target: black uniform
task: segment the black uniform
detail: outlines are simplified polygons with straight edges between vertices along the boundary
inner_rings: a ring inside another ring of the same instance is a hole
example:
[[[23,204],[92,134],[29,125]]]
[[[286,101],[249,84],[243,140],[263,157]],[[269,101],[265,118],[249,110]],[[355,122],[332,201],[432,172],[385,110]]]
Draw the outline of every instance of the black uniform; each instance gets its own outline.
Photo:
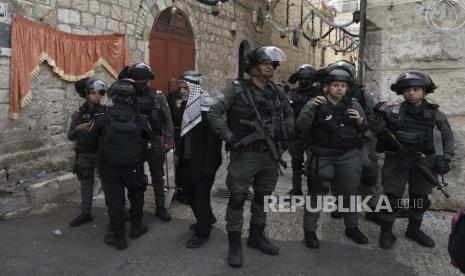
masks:
[[[99,168],[101,175],[105,196],[105,202],[107,206],[110,219],[110,225],[113,233],[113,237],[118,241],[125,240],[125,230],[124,226],[125,216],[125,187],[128,191],[128,196],[130,203],[131,227],[131,236],[135,237],[132,233],[142,225],[144,198],[144,193],[147,183],[147,179],[143,173],[142,160],[142,154],[147,145],[148,138],[147,129],[147,122],[140,118],[131,106],[126,104],[116,103],[109,109],[109,112],[96,121],[93,133],[94,141],[98,139],[98,148]]]
[[[148,162],[154,189],[155,201],[157,211],[160,209],[164,209],[165,199],[163,174],[164,154],[161,143],[161,135],[164,134],[165,139],[164,144],[170,144],[173,138],[173,125],[169,108],[164,95],[157,93],[146,84],[143,88],[136,89],[136,107],[139,111],[148,121],[152,130],[152,135],[150,145],[145,152],[145,161]]]
[[[181,94],[178,88],[170,92],[166,97],[170,111],[172,119],[173,125],[173,130],[175,146],[175,156],[179,156],[178,152],[181,146],[181,139],[180,132],[182,120],[182,110],[185,106],[186,102],[182,102],[181,98]],[[181,179],[180,170],[181,172],[180,165],[179,167],[180,162],[177,162],[175,170],[176,176],[175,178],[177,190],[177,199],[182,201],[184,198],[183,191],[183,187]]]
[[[291,157],[292,170],[293,174],[292,178],[293,194],[302,194],[302,186],[301,186],[303,166],[304,162],[304,154],[307,148],[306,137],[304,137],[304,134],[297,129],[294,131],[294,135],[289,146],[289,153]],[[290,91],[289,100],[293,109],[294,113],[294,118],[296,122],[304,106],[308,101],[317,96],[321,96],[324,94],[322,90],[316,87],[311,86],[304,88],[298,87]]]

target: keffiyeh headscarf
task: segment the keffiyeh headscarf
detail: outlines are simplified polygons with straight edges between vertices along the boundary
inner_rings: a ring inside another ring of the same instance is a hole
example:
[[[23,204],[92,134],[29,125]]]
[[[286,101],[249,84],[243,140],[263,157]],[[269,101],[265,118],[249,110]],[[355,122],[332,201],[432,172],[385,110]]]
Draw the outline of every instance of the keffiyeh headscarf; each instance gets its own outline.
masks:
[[[200,80],[201,74],[191,71],[186,71],[181,77],[180,81],[184,81],[187,85],[189,89],[189,94],[188,99],[185,110],[183,116],[181,127],[181,136],[183,136],[198,124],[202,121],[201,111],[208,111],[211,105],[218,101],[216,98],[209,95],[207,91],[203,90],[200,84]]]

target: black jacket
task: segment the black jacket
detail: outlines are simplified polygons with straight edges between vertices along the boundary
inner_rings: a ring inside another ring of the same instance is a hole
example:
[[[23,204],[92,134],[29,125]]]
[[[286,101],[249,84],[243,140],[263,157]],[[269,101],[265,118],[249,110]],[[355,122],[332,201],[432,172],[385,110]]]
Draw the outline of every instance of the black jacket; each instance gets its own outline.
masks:
[[[207,119],[207,112],[202,112],[202,121],[189,131],[192,139],[191,161],[192,173],[192,180],[194,181],[203,175],[210,175],[215,174],[222,162],[222,142],[216,134],[212,130]],[[182,137],[178,147],[177,146],[175,154],[179,159],[178,168],[182,168],[182,162],[184,154],[184,143],[185,137]]]

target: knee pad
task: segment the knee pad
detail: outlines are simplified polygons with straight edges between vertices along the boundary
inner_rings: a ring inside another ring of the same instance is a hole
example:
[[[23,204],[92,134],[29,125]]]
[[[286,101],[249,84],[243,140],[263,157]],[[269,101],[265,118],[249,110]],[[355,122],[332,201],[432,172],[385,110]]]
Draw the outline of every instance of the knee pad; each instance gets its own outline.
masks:
[[[376,184],[377,177],[376,173],[372,167],[370,166],[364,166],[362,167],[361,176],[361,183],[363,186],[370,187]]]
[[[429,201],[428,195],[416,195],[412,194],[410,195],[409,196],[409,209],[410,209],[415,212],[422,213],[426,212],[429,208],[431,204],[430,199]]]
[[[256,192],[254,195],[253,202],[257,204],[259,206],[264,206],[264,196],[268,196],[272,194],[272,192],[263,192],[265,193]]]
[[[248,193],[231,193],[231,195],[228,204],[229,207],[234,210],[239,210],[243,207],[248,195],[246,194]]]

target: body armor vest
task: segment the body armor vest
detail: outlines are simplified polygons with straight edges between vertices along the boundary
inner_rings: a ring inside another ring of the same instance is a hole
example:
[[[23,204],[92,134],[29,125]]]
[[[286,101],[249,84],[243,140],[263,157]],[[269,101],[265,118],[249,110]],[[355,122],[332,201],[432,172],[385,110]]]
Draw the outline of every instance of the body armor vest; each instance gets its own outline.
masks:
[[[161,108],[161,104],[157,98],[155,93],[150,87],[146,86],[142,91],[137,91],[135,102],[135,107],[137,111],[147,119],[151,127],[154,132],[161,132],[162,128],[162,117],[163,119]]]
[[[100,116],[104,115],[108,111],[107,107],[99,104],[95,105],[93,109],[90,109],[87,103],[79,108],[80,119],[77,125],[84,123],[88,123],[96,120]],[[78,131],[77,134],[76,144],[75,151],[79,153],[91,153],[96,152],[96,145],[89,140],[89,133],[86,131]]]
[[[400,103],[394,107],[388,118],[388,127],[402,144],[414,147],[416,150],[425,154],[431,154],[435,153],[434,144],[433,130],[435,126],[435,113],[437,109],[437,105],[425,103],[419,108],[416,109],[405,103]]]
[[[244,81],[235,85],[237,93],[241,97],[243,104],[237,105],[233,105],[230,114],[228,117],[228,126],[237,138],[240,139],[249,135],[255,131],[255,130],[240,123],[240,120],[254,121],[256,118],[253,108],[249,103],[243,91],[247,89],[250,91],[262,120],[270,131],[271,138],[276,141],[279,140],[286,140],[287,133],[283,133],[284,119],[284,108],[283,101],[288,99],[281,98],[276,87],[271,84],[272,87],[267,86],[265,90],[261,91],[257,89],[252,89],[250,83]]]
[[[310,139],[309,143],[314,146],[329,149],[351,149],[359,147],[363,144],[362,136],[357,127],[354,119],[348,117],[346,110],[349,108],[353,108],[353,104],[351,99],[343,99],[343,104],[331,105],[333,104],[327,104],[316,107],[315,114],[315,119],[310,130]]]

